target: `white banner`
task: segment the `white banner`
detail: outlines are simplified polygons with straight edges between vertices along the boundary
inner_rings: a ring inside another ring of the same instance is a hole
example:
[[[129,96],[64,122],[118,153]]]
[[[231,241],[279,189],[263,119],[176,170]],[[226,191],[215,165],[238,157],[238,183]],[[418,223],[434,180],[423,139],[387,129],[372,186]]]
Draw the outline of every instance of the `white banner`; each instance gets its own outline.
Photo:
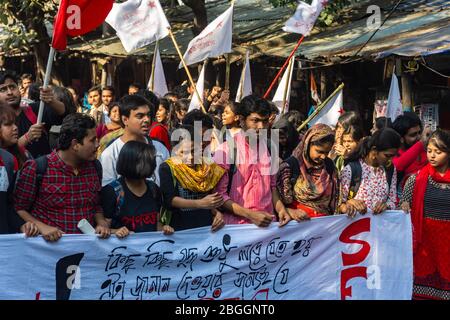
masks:
[[[345,216],[323,217],[300,223],[294,221],[281,228],[275,223],[265,230],[252,225],[228,226],[213,234],[208,227],[177,232],[171,236],[164,236],[159,232],[134,234],[121,241],[114,236],[106,240],[86,235],[65,235],[56,243],[47,243],[41,237],[24,239],[23,235],[0,235],[0,299],[102,299],[107,300],[136,299],[200,299],[213,300],[232,299],[259,300],[296,299],[410,299],[412,292],[412,232],[410,216],[400,211],[390,211],[377,216],[367,215],[352,219]]]
[[[317,116],[312,119],[309,124],[311,126],[321,123],[321,124],[325,124],[329,126],[336,126],[339,118],[343,113],[343,90],[339,90],[334,96],[319,112]]]
[[[201,103],[203,103],[204,95],[204,84],[205,76],[206,62],[204,62],[196,84],[196,90],[202,100],[201,102],[200,102],[196,93],[194,92],[192,96],[188,111],[189,112],[195,109],[201,109]]]
[[[389,94],[387,104],[387,117],[391,118],[391,121],[394,122],[397,117],[402,114],[403,114],[403,110],[402,101],[399,89],[399,85],[397,76],[395,74],[395,67],[392,76]]]
[[[296,11],[292,17],[288,19],[283,28],[284,31],[289,32],[303,34],[304,36],[308,36],[313,28],[315,23],[321,12],[323,8],[327,5],[328,1],[326,0],[313,0],[310,5],[302,1],[300,1],[297,7]]]
[[[239,102],[245,97],[252,94],[252,88],[251,73],[250,68],[249,51],[247,50],[246,54],[245,63],[243,67],[239,84],[236,96],[236,102]]]
[[[160,55],[159,49],[159,45],[157,44],[155,49],[154,58],[154,69],[150,77],[147,87],[160,98],[169,92],[168,89],[164,72],[164,70]]]
[[[205,60],[209,57],[217,57],[223,54],[232,52],[232,30],[233,4],[232,6],[212,22],[197,36],[190,42],[186,51],[183,57],[187,66]],[[178,68],[182,68],[181,62]]]
[[[284,104],[284,113],[287,113],[289,110],[289,106],[291,91],[291,85],[294,66],[294,55],[290,60],[288,65],[278,86],[272,101],[278,108],[280,112],[277,119],[282,116],[283,110],[283,102]]]
[[[134,50],[150,44],[165,37],[169,34],[168,29],[170,25],[158,0],[129,0],[123,3],[114,4],[112,9],[105,21],[112,26],[116,31],[126,51],[130,52]]]

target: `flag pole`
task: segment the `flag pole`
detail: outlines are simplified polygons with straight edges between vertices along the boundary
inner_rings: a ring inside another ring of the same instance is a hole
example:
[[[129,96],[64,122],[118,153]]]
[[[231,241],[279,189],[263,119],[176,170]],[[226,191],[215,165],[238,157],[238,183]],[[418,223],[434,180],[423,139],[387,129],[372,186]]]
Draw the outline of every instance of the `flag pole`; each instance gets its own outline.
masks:
[[[159,40],[157,40],[155,46],[154,54],[152,62],[151,78],[150,81],[150,86],[149,90],[153,92],[154,88],[155,72],[156,60],[156,56],[159,49]]]
[[[193,86],[195,94],[196,94],[200,104],[202,111],[206,114],[207,112],[204,106],[203,101],[197,90],[196,85],[194,82],[190,72],[186,64],[182,54],[177,43],[171,28],[168,28],[169,34],[180,58],[183,66],[188,76],[191,85]]]
[[[247,64],[247,57],[249,53],[248,49],[247,49],[245,58],[241,75],[240,83],[239,88],[240,88],[240,92],[238,93],[240,97],[240,100],[242,100],[243,96],[245,80]]]
[[[297,131],[301,131],[312,119],[316,117],[321,110],[325,107],[338,92],[344,88],[344,83],[341,83],[335,91],[323,102],[318,106],[317,107],[311,115],[297,128]]]
[[[230,54],[228,53],[225,54],[226,60],[226,67],[225,84],[225,90],[229,90],[230,76]]]
[[[286,105],[288,90],[290,83],[291,78],[290,75],[292,71],[294,59],[291,59],[287,71],[287,77],[284,91],[283,96],[283,105],[281,115],[285,113]]]
[[[263,97],[264,98],[266,99],[270,93],[274,86],[276,82],[289,62],[292,57],[295,53],[298,48],[303,41],[304,39],[304,35],[302,35],[302,36],[295,47],[294,48],[278,73],[267,90]]]
[[[51,46],[50,49],[47,63],[46,70],[44,78],[44,82],[43,87],[44,89],[48,87],[50,80],[51,72],[54,58],[56,50],[52,47]],[[42,120],[44,108],[44,103],[41,99],[40,101],[37,121],[37,125],[38,124],[42,123]]]

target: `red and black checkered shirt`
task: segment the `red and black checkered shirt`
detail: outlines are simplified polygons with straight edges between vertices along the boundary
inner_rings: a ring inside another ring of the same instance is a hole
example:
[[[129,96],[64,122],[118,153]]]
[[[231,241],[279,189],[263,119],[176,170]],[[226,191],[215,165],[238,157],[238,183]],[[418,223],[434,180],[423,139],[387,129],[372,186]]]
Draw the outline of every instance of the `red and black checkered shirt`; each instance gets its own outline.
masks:
[[[36,183],[36,170],[37,166],[34,160],[26,162],[17,180],[15,195],[15,210],[27,210],[31,215],[47,225],[57,227],[66,233],[81,233],[77,226],[78,222],[82,219],[86,219],[93,225],[95,213],[103,213],[100,203],[101,182],[95,166],[94,162],[88,162],[79,169],[78,175],[75,175],[73,168],[63,162],[55,150],[48,156],[48,168],[42,179],[42,182],[39,190],[37,190]]]

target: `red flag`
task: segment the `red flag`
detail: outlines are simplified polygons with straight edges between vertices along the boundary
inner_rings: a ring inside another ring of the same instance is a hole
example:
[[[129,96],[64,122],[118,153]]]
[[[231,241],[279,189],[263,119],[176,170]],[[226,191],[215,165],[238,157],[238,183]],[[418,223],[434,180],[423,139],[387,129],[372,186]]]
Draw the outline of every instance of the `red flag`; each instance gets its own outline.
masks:
[[[65,50],[67,45],[67,36],[73,37],[82,35],[95,29],[104,22],[113,5],[114,0],[61,0],[59,9],[55,19],[52,43],[52,47],[57,50]]]

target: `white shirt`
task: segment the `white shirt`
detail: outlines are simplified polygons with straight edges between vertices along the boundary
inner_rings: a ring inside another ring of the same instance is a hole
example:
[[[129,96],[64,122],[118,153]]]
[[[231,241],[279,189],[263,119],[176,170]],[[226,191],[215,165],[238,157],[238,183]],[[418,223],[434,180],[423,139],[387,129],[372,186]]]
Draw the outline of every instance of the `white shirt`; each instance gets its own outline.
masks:
[[[100,157],[100,161],[102,165],[103,171],[103,175],[102,186],[104,186],[119,178],[116,168],[119,155],[122,148],[125,144],[120,137],[109,146],[103,151]],[[158,186],[160,185],[159,172],[159,167],[161,163],[162,163],[170,157],[169,151],[167,149],[163,144],[155,140],[152,140],[154,146],[156,150],[156,167],[153,176],[149,179],[155,182]]]

